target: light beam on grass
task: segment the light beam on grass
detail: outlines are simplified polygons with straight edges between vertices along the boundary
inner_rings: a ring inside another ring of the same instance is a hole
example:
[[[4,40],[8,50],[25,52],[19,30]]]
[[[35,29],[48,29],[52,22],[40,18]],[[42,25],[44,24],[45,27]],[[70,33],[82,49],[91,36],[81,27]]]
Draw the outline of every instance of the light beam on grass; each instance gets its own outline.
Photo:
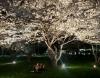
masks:
[[[5,65],[16,64],[17,62],[16,61],[12,61],[12,62],[1,64],[0,65]]]

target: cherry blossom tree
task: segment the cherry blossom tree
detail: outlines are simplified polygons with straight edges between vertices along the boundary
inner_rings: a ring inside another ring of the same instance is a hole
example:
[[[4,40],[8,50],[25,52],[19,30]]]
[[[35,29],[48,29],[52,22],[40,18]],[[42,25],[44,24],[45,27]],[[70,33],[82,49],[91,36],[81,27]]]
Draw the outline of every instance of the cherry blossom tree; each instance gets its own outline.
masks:
[[[9,47],[13,42],[21,41],[19,40],[33,41],[44,41],[46,44],[48,48],[48,54],[54,65],[57,65],[58,62],[61,57],[62,53],[63,53],[62,49],[63,45],[67,44],[73,41],[78,39],[79,40],[89,43],[89,44],[94,43],[100,43],[100,7],[100,1],[98,0],[57,0],[6,0],[4,4],[3,2],[1,3],[9,6],[7,7],[3,5],[3,7],[1,4],[1,8],[0,21],[1,19],[0,25],[1,29],[0,30],[0,44],[3,45],[7,45],[8,43]]]

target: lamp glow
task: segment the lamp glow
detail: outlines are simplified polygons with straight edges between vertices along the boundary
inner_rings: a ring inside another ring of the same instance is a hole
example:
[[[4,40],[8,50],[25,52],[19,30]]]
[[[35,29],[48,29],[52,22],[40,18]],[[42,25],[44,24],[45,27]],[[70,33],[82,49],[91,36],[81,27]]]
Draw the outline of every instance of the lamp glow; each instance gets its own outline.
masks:
[[[63,63],[61,67],[63,68],[61,69],[63,69],[67,68],[66,67],[65,63],[64,65]]]
[[[93,65],[93,68],[97,68],[97,66],[95,65]]]
[[[16,64],[16,61],[13,61],[12,64]]]

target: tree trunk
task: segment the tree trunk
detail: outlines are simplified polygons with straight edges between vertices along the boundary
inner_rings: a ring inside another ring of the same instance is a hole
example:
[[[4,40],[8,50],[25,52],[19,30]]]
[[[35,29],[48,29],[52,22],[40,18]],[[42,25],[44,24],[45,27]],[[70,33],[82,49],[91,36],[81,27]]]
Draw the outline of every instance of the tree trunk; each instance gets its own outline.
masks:
[[[32,54],[28,54],[27,57],[27,61],[30,62],[31,62]]]
[[[2,56],[4,56],[4,48],[3,47],[1,48],[2,52]]]
[[[51,62],[52,60],[52,64],[55,68],[56,67],[58,66],[58,62],[57,59],[52,59]]]
[[[97,55],[94,50],[94,46],[92,44],[92,50],[94,57],[96,65],[98,63],[97,59]]]
[[[59,61],[61,57],[63,52],[62,51],[56,52],[53,50],[48,49],[48,53],[49,57],[51,60],[53,66],[56,67],[58,66],[58,61]],[[54,55],[54,53],[55,53],[55,54]]]
[[[58,61],[56,57],[56,54],[54,54],[54,51],[50,49],[48,49],[48,54],[53,66],[56,67],[58,66]]]
[[[98,57],[98,63],[100,66],[100,57]]]

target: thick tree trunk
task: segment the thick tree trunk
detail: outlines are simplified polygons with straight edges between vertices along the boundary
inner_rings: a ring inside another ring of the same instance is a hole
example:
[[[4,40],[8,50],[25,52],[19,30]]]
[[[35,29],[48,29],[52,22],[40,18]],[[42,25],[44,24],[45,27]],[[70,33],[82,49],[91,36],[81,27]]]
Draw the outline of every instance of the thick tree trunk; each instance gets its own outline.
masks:
[[[52,61],[52,65],[55,67],[59,66],[58,65],[58,60],[57,59],[53,59]]]
[[[48,53],[49,57],[51,60],[53,66],[57,67],[58,65],[58,61],[59,61],[61,57],[63,52],[62,51],[56,52],[53,50],[48,49]],[[54,55],[54,53],[55,53],[55,54]]]
[[[54,54],[54,51],[50,49],[48,49],[48,54],[53,66],[57,67],[58,65],[58,61],[56,57],[56,54]]]

